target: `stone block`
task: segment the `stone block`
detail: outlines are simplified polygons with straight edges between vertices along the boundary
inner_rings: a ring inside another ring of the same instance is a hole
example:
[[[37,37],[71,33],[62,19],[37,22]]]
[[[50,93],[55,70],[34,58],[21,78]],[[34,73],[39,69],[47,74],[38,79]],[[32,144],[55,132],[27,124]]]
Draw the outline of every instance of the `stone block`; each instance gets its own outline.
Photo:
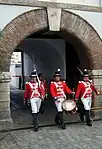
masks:
[[[92,74],[94,75],[98,75],[98,71],[96,70],[92,70]]]
[[[95,103],[96,108],[97,106],[100,107],[102,106],[102,95],[98,95],[100,96],[96,96],[96,101],[95,99],[96,102]]]
[[[6,92],[0,91],[0,102],[6,101],[10,101],[10,92]]]
[[[10,82],[11,77],[10,72],[0,72],[0,82]]]
[[[60,29],[60,25],[61,13],[61,9],[56,8],[52,8],[48,7],[47,10],[48,16],[49,26],[49,30],[52,31],[59,31]]]
[[[102,69],[99,69],[98,72],[99,75],[102,75]]]
[[[7,119],[3,120],[0,120],[0,131],[5,130],[11,130],[13,128],[13,124],[12,119]]]
[[[0,83],[0,91],[9,92],[10,92],[10,82],[7,83],[7,82],[3,83]]]
[[[102,119],[102,111],[96,111],[95,114],[95,118],[93,119],[97,120]]]
[[[9,109],[8,111],[0,111],[0,119],[2,120],[11,118],[11,114]]]
[[[6,130],[11,129],[13,125],[10,111],[10,77],[9,72],[3,72],[1,73],[0,74],[0,130]]]
[[[2,102],[0,100],[0,112],[5,110],[6,108],[7,110],[10,109],[10,102],[6,101]]]
[[[99,84],[99,80],[100,79],[97,78],[93,79],[95,86],[97,86],[98,88]]]

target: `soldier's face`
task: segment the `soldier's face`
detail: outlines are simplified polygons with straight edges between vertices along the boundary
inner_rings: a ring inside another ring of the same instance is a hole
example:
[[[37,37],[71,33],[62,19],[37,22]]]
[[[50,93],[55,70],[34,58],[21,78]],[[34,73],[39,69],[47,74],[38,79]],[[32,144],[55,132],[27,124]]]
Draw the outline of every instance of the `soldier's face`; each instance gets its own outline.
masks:
[[[60,81],[60,76],[55,76],[55,81]]]
[[[31,80],[33,82],[37,82],[37,78],[36,77],[32,77]]]
[[[89,81],[89,77],[87,76],[86,76],[82,79],[85,81]]]

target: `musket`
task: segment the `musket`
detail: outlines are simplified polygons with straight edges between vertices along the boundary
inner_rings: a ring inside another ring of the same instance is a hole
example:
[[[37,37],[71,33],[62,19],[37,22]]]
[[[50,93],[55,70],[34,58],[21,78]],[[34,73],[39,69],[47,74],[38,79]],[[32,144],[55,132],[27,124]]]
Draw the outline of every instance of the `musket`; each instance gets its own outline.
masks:
[[[41,82],[38,76],[38,74],[36,70],[35,59],[34,61],[34,56],[32,56],[33,65],[34,69],[34,71],[36,71],[37,78],[38,82],[38,86],[40,90],[40,88]]]
[[[83,75],[83,71],[82,73],[81,69],[79,69],[78,65],[77,68],[81,74],[82,75]]]
[[[37,70],[36,72],[37,78],[39,86],[40,87],[41,82],[38,76]],[[34,56],[32,56],[33,60],[33,65],[35,71],[36,69],[35,63]]]
[[[83,75],[83,73],[79,67],[77,65],[77,68],[82,75]],[[89,76],[91,74],[91,70],[90,69]]]

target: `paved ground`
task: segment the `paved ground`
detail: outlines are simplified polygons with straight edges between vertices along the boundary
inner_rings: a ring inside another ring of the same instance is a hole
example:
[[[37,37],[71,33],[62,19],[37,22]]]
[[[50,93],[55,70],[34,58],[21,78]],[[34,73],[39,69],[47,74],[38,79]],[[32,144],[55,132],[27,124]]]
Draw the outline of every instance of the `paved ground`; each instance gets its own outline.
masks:
[[[12,90],[11,93],[11,99],[12,103],[11,110],[12,108],[12,113],[11,113],[14,124],[14,128],[30,127],[32,124],[32,118],[29,110],[25,109],[24,110],[23,99],[23,91],[17,90]],[[56,108],[53,102],[52,98],[47,98],[49,99],[46,99],[44,103],[45,105],[45,110],[44,114],[40,114],[39,117],[39,123],[41,126],[44,125],[49,125],[54,124],[54,119],[56,112]],[[64,114],[65,121],[71,122],[74,121],[78,121],[79,119],[77,114],[72,116],[73,115],[68,115]]]
[[[87,149],[102,149],[102,121],[96,121],[98,122],[93,122],[93,127],[91,128],[85,125],[81,124],[73,124],[67,125],[67,129],[66,130],[62,130],[59,128],[52,126],[54,127],[49,127],[39,128],[41,129],[37,132],[34,132],[32,129],[26,130],[15,131],[1,134],[0,149]]]

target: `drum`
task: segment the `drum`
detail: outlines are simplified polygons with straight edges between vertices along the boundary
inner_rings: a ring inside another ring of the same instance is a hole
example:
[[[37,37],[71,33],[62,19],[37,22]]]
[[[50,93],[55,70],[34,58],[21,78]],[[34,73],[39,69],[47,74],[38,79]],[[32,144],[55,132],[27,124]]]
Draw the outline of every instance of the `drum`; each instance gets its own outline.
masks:
[[[68,114],[68,113],[73,114],[75,114],[77,110],[76,102],[74,100],[70,99],[67,99],[69,100],[65,100],[62,104],[62,107],[64,111]]]

